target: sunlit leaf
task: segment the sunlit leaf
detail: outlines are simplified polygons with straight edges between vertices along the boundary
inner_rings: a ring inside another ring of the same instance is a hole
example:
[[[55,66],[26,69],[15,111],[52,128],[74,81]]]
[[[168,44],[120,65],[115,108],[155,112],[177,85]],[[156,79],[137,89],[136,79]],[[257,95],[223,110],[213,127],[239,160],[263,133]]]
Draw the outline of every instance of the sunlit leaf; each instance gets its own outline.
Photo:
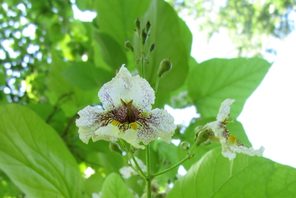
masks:
[[[127,187],[118,174],[113,173],[108,176],[103,184],[101,194],[102,192],[102,198],[133,198],[133,196],[132,194]]]
[[[191,40],[191,34],[188,28],[183,21],[179,18],[177,14],[171,6],[165,2],[157,0],[152,0],[149,8],[145,14],[144,21],[150,21],[151,25],[151,32],[148,39],[149,44],[155,43],[155,50],[151,54],[151,59],[149,60],[149,64],[146,71],[146,77],[153,85],[156,81],[158,68],[160,63],[163,59],[169,59],[172,64],[172,70],[165,75],[161,79],[159,85],[159,90],[157,93],[157,105],[163,105],[169,99],[168,94],[179,87],[183,84],[186,78],[188,70],[188,64],[190,56]]]
[[[94,54],[95,63],[100,67],[107,65],[107,67],[111,68],[114,70],[119,67],[123,64],[127,64],[127,59],[124,48],[122,47],[125,45],[119,43],[109,35],[105,33],[101,33],[94,30],[93,40],[94,50],[95,56]]]
[[[267,159],[259,157],[251,157],[244,155],[238,155],[234,161],[231,161],[221,155],[221,151],[218,149],[209,152],[198,162],[194,165],[192,167],[187,174],[177,182],[171,192],[169,193],[168,198],[178,198],[199,197],[203,198],[210,197],[271,197],[294,197],[296,192],[296,170],[290,167],[279,164]]]
[[[42,197],[67,197],[71,198],[80,197],[80,174],[75,160],[57,133],[32,111],[24,107],[17,105],[8,105],[1,108],[0,121],[0,169],[4,171],[13,182],[29,197],[37,198]]]
[[[95,65],[90,63],[82,62],[77,62],[73,63],[68,67],[63,70],[62,74],[64,78],[68,83],[74,87],[78,87],[83,90],[89,90],[96,89],[98,90],[100,85],[112,78],[112,74],[109,72],[103,69],[95,67]]]
[[[237,117],[241,111],[246,100],[252,93],[263,79],[269,68],[270,64],[263,59],[255,58],[248,59],[244,58],[238,58],[234,59],[211,59],[195,66],[190,75],[188,81],[188,89],[191,97],[199,112],[204,117],[215,117],[222,101],[227,98],[232,98],[236,100],[234,104],[232,105],[231,116]]]

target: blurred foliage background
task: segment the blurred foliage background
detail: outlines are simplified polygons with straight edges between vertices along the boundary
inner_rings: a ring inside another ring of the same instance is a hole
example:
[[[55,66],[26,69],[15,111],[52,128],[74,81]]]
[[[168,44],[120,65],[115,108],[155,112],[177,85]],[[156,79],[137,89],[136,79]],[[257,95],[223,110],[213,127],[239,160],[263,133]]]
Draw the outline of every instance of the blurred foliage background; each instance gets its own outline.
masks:
[[[92,6],[92,1],[76,1],[54,0],[43,2],[26,0],[22,1],[10,0],[1,2],[0,11],[0,20],[1,26],[0,37],[1,41],[0,56],[0,62],[1,66],[0,75],[0,94],[1,101],[14,102],[44,101],[48,100],[45,93],[44,77],[47,75],[51,65],[54,61],[53,59],[58,58],[66,62],[76,62],[86,60],[85,62],[90,63],[95,62],[94,51],[95,39],[93,35],[94,27],[95,23],[82,21],[73,17],[73,6],[77,6],[82,10],[90,10],[96,13],[95,6]],[[207,32],[209,39],[216,33],[220,31],[226,31],[237,45],[238,55],[259,55],[262,51],[262,42],[268,37],[273,37],[282,38],[288,35],[294,28],[290,15],[295,14],[295,1],[291,0],[284,1],[280,0],[261,1],[235,0],[216,1],[212,0],[168,0],[178,12],[185,12],[196,18],[196,25],[199,27],[200,31]],[[263,49],[273,53],[276,49]]]
[[[267,0],[263,1],[259,0],[224,0],[220,1],[216,0],[168,0],[179,12],[185,12],[194,17],[197,25],[201,31],[208,33],[209,40],[213,35],[224,31],[228,34],[237,47],[238,56],[251,55],[262,55],[262,49],[270,53],[276,53],[275,49],[269,46],[263,45],[271,38],[279,38],[281,39],[287,36],[294,28],[293,16],[295,16],[295,12],[296,0]]]
[[[107,81],[116,73],[116,69],[123,63],[128,63],[129,69],[135,69],[137,65],[133,53],[137,53],[136,49],[139,44],[133,40],[135,32],[135,19],[140,16],[142,27],[146,25],[149,18],[152,25],[152,31],[147,44],[148,48],[155,44],[157,52],[149,54],[151,58],[147,62],[151,69],[147,71],[149,81],[152,85],[156,83],[156,73],[159,62],[164,58],[170,58],[176,66],[160,83],[156,106],[162,106],[168,104],[173,107],[185,107],[194,103],[203,104],[193,97],[189,97],[184,86],[188,72],[196,62],[191,58],[190,53],[192,35],[183,21],[178,18],[172,7],[161,1],[154,1],[152,6],[148,0],[139,1],[127,0],[121,3],[111,0],[109,4],[101,1],[83,0],[50,0],[46,1],[34,0],[8,0],[1,1],[0,12],[0,104],[15,103],[26,105],[56,130],[78,162],[83,173],[87,166],[96,170],[96,174],[84,180],[84,193],[88,196],[102,187],[104,176],[112,172],[116,172],[126,163],[119,152],[110,148],[109,144],[105,142],[85,144],[81,143],[77,136],[77,130],[75,126],[76,112],[86,105],[98,103],[97,92],[103,83]],[[283,1],[279,0],[253,1],[239,0],[212,1],[190,0],[170,0],[169,2],[179,13],[184,12],[196,18],[197,24],[201,31],[207,32],[209,39],[217,32],[226,30],[236,44],[239,56],[252,52],[252,55],[260,55],[263,47],[262,42],[264,37],[274,37],[283,38],[293,30],[289,17],[295,10],[296,2],[292,0]],[[174,163],[186,155],[184,151],[173,145],[168,145],[157,142],[153,145],[153,158],[155,171]],[[1,171],[0,178],[0,196],[7,196],[24,197],[23,193]],[[176,171],[172,171],[169,175],[158,178],[157,191],[165,190],[162,184],[170,183],[176,179]],[[94,18],[88,21],[74,17],[77,8],[83,11],[91,11]],[[190,131],[183,136],[180,131],[185,130],[181,128],[176,133],[176,138],[181,138],[192,142],[194,124],[186,130]],[[143,193],[143,183],[139,183],[137,178],[132,178],[127,181],[139,194]],[[125,46],[126,41],[132,42],[135,51],[131,52]],[[216,106],[205,118],[214,117],[217,110]],[[246,145],[250,144],[246,136],[242,136],[243,141]],[[243,130],[238,122],[233,128]],[[189,81],[189,87],[194,87],[196,82]],[[138,155],[143,159],[145,155],[139,151]],[[188,169],[194,161],[184,165]],[[207,146],[203,150],[207,150],[214,145]],[[236,109],[236,115],[241,111]],[[202,152],[196,158],[201,156]]]

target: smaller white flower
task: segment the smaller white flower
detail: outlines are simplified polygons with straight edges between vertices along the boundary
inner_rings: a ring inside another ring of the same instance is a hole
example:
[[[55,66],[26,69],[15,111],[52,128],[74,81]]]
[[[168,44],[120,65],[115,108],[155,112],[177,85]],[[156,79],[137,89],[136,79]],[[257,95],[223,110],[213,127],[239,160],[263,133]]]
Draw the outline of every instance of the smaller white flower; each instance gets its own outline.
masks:
[[[101,198],[102,197],[102,193],[101,192],[97,193],[93,192],[95,193],[92,193],[92,198]]]
[[[130,177],[139,174],[131,167],[136,167],[136,166],[133,160],[131,160],[131,166],[126,166],[122,167],[119,171],[123,178],[126,179],[130,178]],[[139,158],[135,157],[135,159],[137,162],[142,171],[145,172],[147,171],[147,167],[145,165]]]
[[[225,99],[221,104],[218,114],[216,118],[217,120],[209,123],[204,126],[204,128],[208,129],[213,132],[212,140],[213,139],[218,139],[221,145],[222,149],[222,155],[230,159],[234,159],[236,157],[236,153],[242,153],[251,156],[261,156],[264,150],[263,146],[256,150],[255,149],[246,147],[239,143],[236,137],[230,134],[229,133],[227,127],[226,129],[226,124],[229,119],[231,106],[235,100],[231,99]]]
[[[119,171],[123,178],[126,179],[130,178],[132,176],[137,174],[136,172],[132,167],[128,166],[123,166],[125,167],[122,167]]]

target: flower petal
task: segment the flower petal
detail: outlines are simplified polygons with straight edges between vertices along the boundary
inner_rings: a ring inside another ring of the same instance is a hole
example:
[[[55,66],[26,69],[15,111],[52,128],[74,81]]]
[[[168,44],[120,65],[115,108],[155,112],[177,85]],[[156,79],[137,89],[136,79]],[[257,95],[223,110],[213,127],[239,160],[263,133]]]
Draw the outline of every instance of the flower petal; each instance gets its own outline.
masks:
[[[101,107],[99,106],[88,106],[78,112],[78,114],[80,117],[76,120],[76,124],[79,128],[78,133],[79,133],[79,137],[84,143],[88,143],[90,138],[93,136],[95,131],[101,125],[97,122],[97,118],[101,115],[103,111]]]
[[[96,123],[96,120],[99,115],[103,112],[103,109],[99,106],[87,106],[78,112],[79,117],[76,121],[76,125],[79,127],[90,127]]]
[[[103,126],[99,128],[95,131],[93,137],[92,135],[92,139],[93,141],[104,140],[114,142],[119,138],[120,132],[120,131],[117,126],[111,125],[113,124],[108,124],[107,126]]]
[[[124,179],[129,179],[131,176],[136,175],[137,175],[137,173],[132,167],[128,166],[125,166],[121,168],[120,169],[119,171],[120,173]]]
[[[220,108],[216,118],[218,120],[216,121],[223,122],[228,119],[230,114],[231,106],[234,102],[236,100],[232,99],[227,99],[222,102]]]
[[[230,159],[234,159],[235,158],[237,153],[240,153],[251,156],[262,156],[264,149],[265,148],[261,147],[258,149],[249,148],[242,145],[232,144],[228,143],[225,139],[221,139],[220,142],[222,146],[222,152],[223,156],[224,156]]]
[[[104,84],[100,90],[98,94],[101,101],[105,110],[110,110],[121,105],[122,104],[121,100],[127,102],[133,100],[133,105],[143,110],[150,110],[153,103],[154,103],[155,97],[154,91],[146,80],[137,75],[138,76],[132,76],[128,70],[123,66],[122,66],[116,76],[110,81]]]
[[[151,114],[149,119],[146,120],[148,121],[142,125],[144,126],[140,128],[138,134],[139,139],[145,144],[147,144],[159,137],[164,140],[168,142],[169,142],[176,128],[173,117],[165,110],[157,109],[151,110]]]
[[[221,123],[218,121],[215,121],[208,123],[204,126],[209,129],[213,132],[215,136],[219,138],[223,138],[223,134],[225,130],[223,127],[222,123]]]
[[[140,145],[140,141],[137,135],[137,131],[133,129],[129,129],[121,133],[120,137],[128,143],[132,145],[133,147],[142,149],[146,148],[142,145]]]
[[[232,146],[231,147],[232,151],[236,152],[237,153],[241,153],[251,156],[262,156],[264,149],[265,148],[261,147],[258,149],[249,148],[244,146],[238,145],[234,145]]]
[[[94,130],[93,130],[90,128],[79,128],[78,133],[79,133],[79,137],[81,141],[87,144],[88,143],[90,138],[94,135]]]

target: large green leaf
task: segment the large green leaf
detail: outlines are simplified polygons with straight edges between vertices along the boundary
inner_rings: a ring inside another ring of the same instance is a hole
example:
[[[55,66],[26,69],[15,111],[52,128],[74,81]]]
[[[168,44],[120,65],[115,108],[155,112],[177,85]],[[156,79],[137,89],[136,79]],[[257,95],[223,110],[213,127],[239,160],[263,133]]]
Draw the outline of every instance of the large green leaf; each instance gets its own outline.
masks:
[[[160,63],[164,59],[169,59],[172,63],[172,70],[160,80],[159,89],[157,93],[156,102],[158,106],[162,105],[169,100],[168,94],[179,87],[183,84],[186,78],[189,66],[188,67],[189,62],[191,45],[191,34],[188,28],[183,21],[179,18],[177,14],[171,6],[167,3],[163,1],[157,0],[152,0],[150,6],[145,15],[145,21],[150,21],[151,25],[151,31],[149,36],[148,45],[154,43],[156,45],[155,49],[151,54],[151,59],[149,60],[149,64],[146,70],[147,79],[153,84],[156,82],[158,68]]]
[[[98,90],[101,85],[112,78],[112,76],[111,72],[109,72],[103,69],[95,67],[94,64],[87,62],[75,62],[70,65],[70,66],[65,68],[62,74],[64,78],[71,86],[81,88],[79,89],[86,90]]]
[[[146,10],[149,5],[150,0],[124,0],[126,1],[118,0],[112,0],[110,1],[96,1],[95,4],[98,14],[94,21],[93,42],[94,51],[95,55],[94,59],[96,64],[101,67],[110,68],[114,70],[118,68],[123,64],[128,64],[128,60],[127,56],[131,54],[126,54],[126,50],[124,47],[125,41],[132,40],[134,33],[135,27],[135,23],[137,18],[141,17]],[[129,66],[133,67],[132,60],[129,65]]]
[[[204,117],[215,117],[222,101],[227,98],[232,98],[236,100],[232,107],[231,115],[236,118],[241,111],[246,100],[252,93],[262,80],[269,68],[270,64],[263,59],[255,58],[248,59],[244,58],[238,58],[234,59],[214,59],[201,63],[193,68],[188,80],[188,87],[189,93],[197,107],[199,113]]]
[[[120,44],[114,39],[109,35],[105,33],[100,33],[99,31],[95,30],[94,29],[93,38],[94,53],[94,58],[96,65],[101,66],[99,67],[111,68],[114,70],[123,64],[127,64],[127,59],[124,48],[123,49],[123,44]]]
[[[65,113],[69,117],[73,116],[78,110],[87,105],[98,102],[97,93],[100,87],[107,79],[109,75],[106,71],[96,68],[92,64],[79,62],[74,62],[70,64],[63,61],[55,55],[52,62],[46,82],[48,89],[46,90],[46,94],[49,99],[50,103],[55,106],[59,106]]]
[[[124,42],[129,39],[131,39],[134,33],[135,26],[135,22],[137,18],[143,15],[147,8],[149,4],[150,0],[123,0],[125,1],[119,0],[110,0],[108,1],[96,1],[96,6],[98,14],[95,20],[95,24],[99,27],[100,32],[107,34],[111,37],[116,40],[119,45],[124,46]]]
[[[102,198],[133,198],[133,196],[119,175],[114,173],[111,173],[106,179],[103,185],[101,193],[102,193]]]
[[[254,197],[259,198],[264,197],[275,198],[283,197],[287,198],[291,197],[295,197],[296,191],[296,169],[287,166],[281,165],[267,159],[259,157],[251,157],[239,154],[233,162],[222,156],[219,149],[214,150],[209,152],[197,163],[191,168],[187,174],[177,182],[171,192],[169,193],[168,198],[189,198],[228,197]]]
[[[32,111],[22,106],[16,105],[7,105],[0,108],[0,169],[5,172],[12,181],[25,193],[27,197],[38,198],[42,197],[46,198],[59,197],[80,198],[80,174],[75,160],[63,142],[54,130],[48,125]]]

